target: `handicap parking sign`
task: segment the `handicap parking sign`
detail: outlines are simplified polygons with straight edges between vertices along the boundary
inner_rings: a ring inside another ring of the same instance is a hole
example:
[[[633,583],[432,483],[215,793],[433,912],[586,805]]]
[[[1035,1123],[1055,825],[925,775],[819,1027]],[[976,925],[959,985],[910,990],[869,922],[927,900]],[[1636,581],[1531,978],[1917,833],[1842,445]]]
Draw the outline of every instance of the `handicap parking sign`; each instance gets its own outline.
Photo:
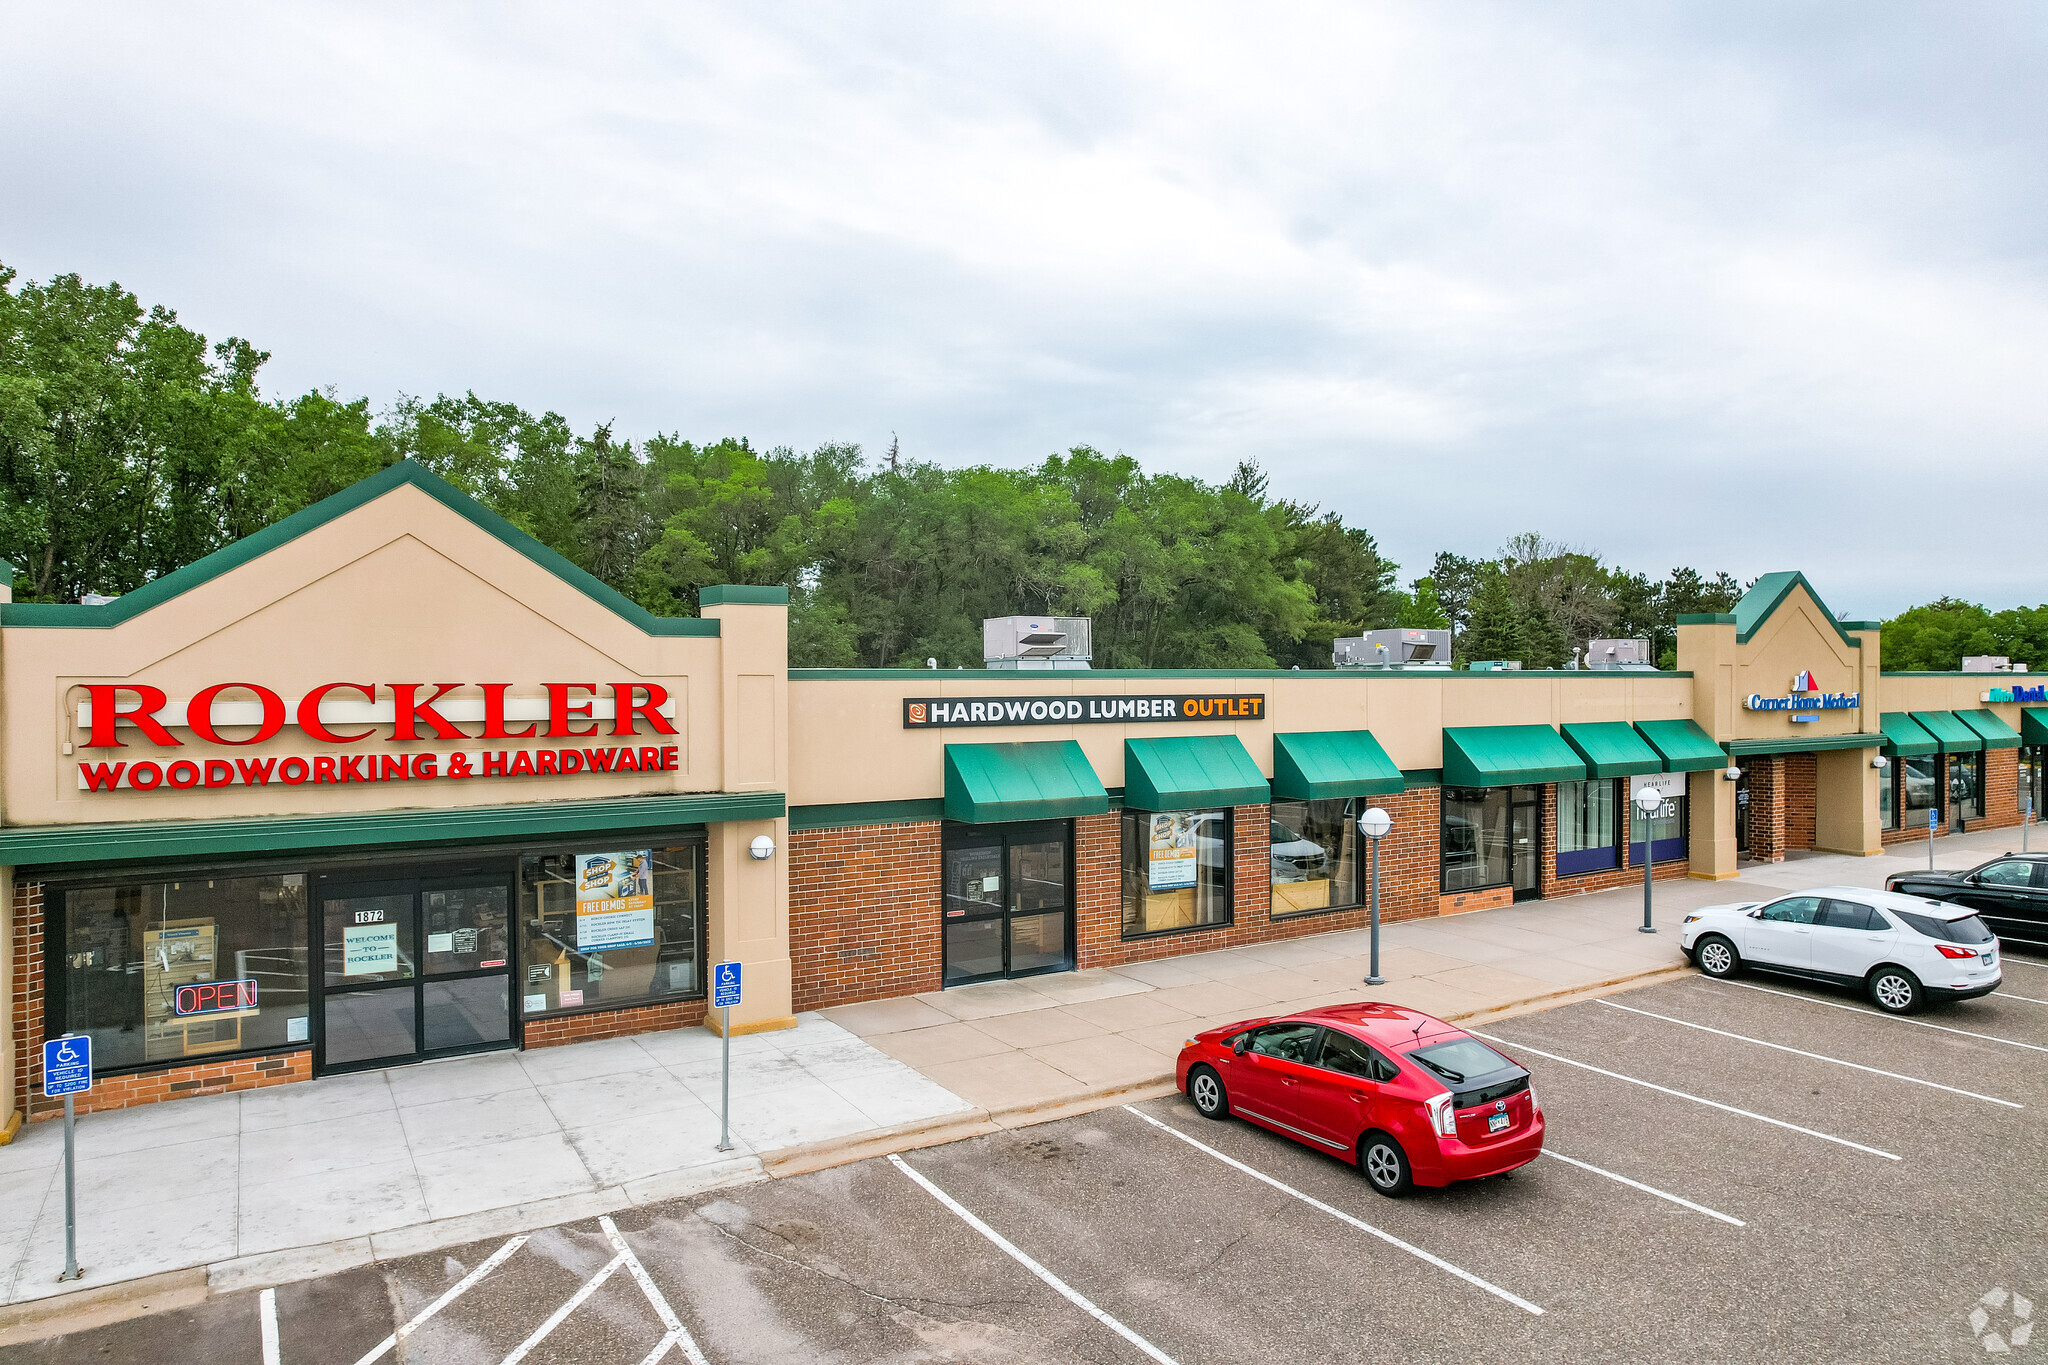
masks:
[[[67,1036],[45,1042],[43,1053],[43,1092],[46,1097],[53,1098],[88,1091],[92,1086],[91,1045],[89,1036]]]
[[[741,1000],[742,974],[742,964],[736,961],[716,964],[713,970],[713,1008],[724,1008],[739,1004]]]

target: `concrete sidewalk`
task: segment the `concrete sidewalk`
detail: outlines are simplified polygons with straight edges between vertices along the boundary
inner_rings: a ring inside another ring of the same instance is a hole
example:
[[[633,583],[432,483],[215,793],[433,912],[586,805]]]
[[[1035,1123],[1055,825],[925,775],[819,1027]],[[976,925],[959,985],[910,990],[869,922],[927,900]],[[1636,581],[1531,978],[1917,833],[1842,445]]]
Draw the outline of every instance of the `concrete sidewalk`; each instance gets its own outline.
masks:
[[[10,1305],[46,1299],[181,1272],[199,1292],[281,1282],[384,1259],[1085,1110],[1169,1085],[1180,1042],[1192,1032],[1245,1017],[1364,998],[1407,1004],[1450,1019],[1470,1018],[1682,969],[1674,929],[1687,908],[1833,883],[1876,887],[1888,872],[1925,865],[1924,844],[1873,859],[1810,854],[1748,867],[1737,881],[1660,881],[1655,888],[1657,935],[1640,934],[1641,887],[1386,926],[1382,934],[1383,987],[1365,987],[1367,931],[1348,930],[1274,943],[840,1007],[801,1017],[798,1029],[733,1040],[733,1153],[718,1152],[718,1038],[700,1029],[453,1060],[86,1116],[78,1122],[81,1285],[58,1286],[63,1226],[60,1123],[34,1123],[0,1153],[0,1269]],[[1961,868],[2017,844],[2017,830],[1941,839],[1937,863]]]

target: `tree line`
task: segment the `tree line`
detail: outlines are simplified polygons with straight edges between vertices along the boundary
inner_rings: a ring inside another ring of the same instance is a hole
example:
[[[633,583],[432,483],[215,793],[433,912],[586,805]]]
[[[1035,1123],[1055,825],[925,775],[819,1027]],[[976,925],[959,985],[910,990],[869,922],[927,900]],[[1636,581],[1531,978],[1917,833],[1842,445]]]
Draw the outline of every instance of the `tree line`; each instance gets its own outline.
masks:
[[[635,440],[602,423],[580,434],[561,415],[466,395],[400,398],[381,412],[329,390],[266,398],[256,380],[269,355],[239,337],[214,343],[116,284],[92,285],[74,274],[28,283],[0,264],[0,555],[16,568],[15,600],[61,602],[131,591],[407,457],[416,460],[609,585],[661,615],[695,615],[699,588],[720,583],[783,585],[790,589],[792,665],[978,667],[984,617],[1037,612],[1092,617],[1096,667],[1329,668],[1333,638],[1391,626],[1453,629],[1457,660],[1515,660],[1531,668],[1566,666],[1595,637],[1643,637],[1668,667],[1679,613],[1729,611],[1742,589],[1732,575],[1677,568],[1659,579],[1606,564],[1594,552],[1526,533],[1484,559],[1444,552],[1405,585],[1368,530],[1314,504],[1273,496],[1257,462],[1243,461],[1226,483],[1145,470],[1131,457],[1079,446],[1028,468],[949,467],[834,443],[807,452],[661,433]],[[2004,639],[1998,617],[1939,632],[1910,612],[1913,649]],[[2019,635],[2028,649],[2048,631],[2043,607]],[[1944,601],[1914,610],[1948,622],[1963,605]]]

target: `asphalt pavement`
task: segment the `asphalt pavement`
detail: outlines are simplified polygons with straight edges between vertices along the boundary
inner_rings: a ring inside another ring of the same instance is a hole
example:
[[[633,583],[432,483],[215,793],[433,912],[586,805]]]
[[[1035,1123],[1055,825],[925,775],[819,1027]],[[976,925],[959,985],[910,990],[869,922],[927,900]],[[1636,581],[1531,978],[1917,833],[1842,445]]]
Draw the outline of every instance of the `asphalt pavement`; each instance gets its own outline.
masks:
[[[1529,1066],[1549,1122],[1548,1154],[1512,1176],[1387,1201],[1346,1164],[1237,1121],[1208,1123],[1178,1096],[712,1194],[205,1302],[197,1307],[0,1350],[4,1361],[150,1360],[152,1365],[591,1362],[1077,1362],[1626,1361],[1631,1362],[2048,1360],[2030,1325],[2048,1310],[2048,964],[2009,958],[2005,993],[1900,1020],[1877,1014],[1854,994],[1749,975],[1729,984],[1691,977],[1496,1021],[1479,1029]]]

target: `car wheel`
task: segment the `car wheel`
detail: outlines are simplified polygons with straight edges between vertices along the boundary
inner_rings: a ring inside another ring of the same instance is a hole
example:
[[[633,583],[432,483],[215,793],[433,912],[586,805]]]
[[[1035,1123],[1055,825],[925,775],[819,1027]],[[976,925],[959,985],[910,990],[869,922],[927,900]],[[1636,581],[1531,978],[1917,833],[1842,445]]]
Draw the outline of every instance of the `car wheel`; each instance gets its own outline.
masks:
[[[1361,1142],[1359,1166],[1372,1188],[1381,1195],[1397,1199],[1412,1189],[1412,1170],[1404,1152],[1396,1141],[1383,1133],[1371,1133]]]
[[[1919,981],[1909,972],[1901,968],[1888,966],[1879,968],[1868,980],[1868,992],[1871,1000],[1880,1010],[1897,1015],[1911,1014],[1921,1008],[1925,999],[1924,989]]]
[[[1724,979],[1735,975],[1742,969],[1739,954],[1730,939],[1717,934],[1708,934],[1695,945],[1693,957],[1702,973],[1710,977]]]
[[[1222,1081],[1213,1068],[1203,1065],[1192,1069],[1189,1074],[1188,1093],[1198,1112],[1208,1119],[1221,1120],[1229,1118],[1228,1100]]]

